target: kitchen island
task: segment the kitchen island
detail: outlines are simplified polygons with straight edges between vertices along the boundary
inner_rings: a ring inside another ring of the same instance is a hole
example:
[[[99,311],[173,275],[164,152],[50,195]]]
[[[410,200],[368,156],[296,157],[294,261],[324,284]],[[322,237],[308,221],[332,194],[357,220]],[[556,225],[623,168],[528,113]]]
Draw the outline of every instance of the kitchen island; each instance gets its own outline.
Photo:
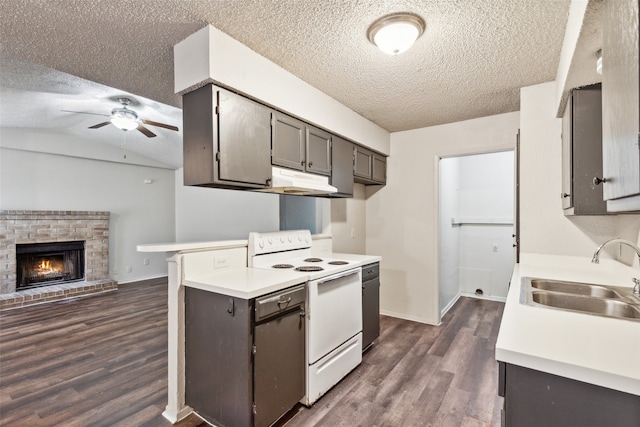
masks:
[[[310,276],[303,273],[283,270],[258,269],[247,266],[248,254],[248,240],[231,241],[151,244],[138,246],[139,252],[166,252],[169,269],[168,332],[169,360],[168,385],[168,403],[163,415],[172,422],[176,423],[194,410],[187,404],[185,397],[185,296],[187,290],[201,291],[230,298],[236,302],[249,301],[305,282]],[[340,257],[349,262],[349,267],[354,268],[373,262],[379,262],[381,257],[345,254],[332,254],[330,235],[314,235],[312,249],[312,254],[326,258]]]
[[[525,389],[531,389],[531,385],[520,383],[521,390],[509,390],[510,381],[522,372],[532,378],[540,378],[546,390],[559,391],[574,400],[572,410],[587,414],[590,407],[597,412],[604,409],[604,402],[593,405],[586,396],[581,402],[582,387],[600,395],[599,399],[615,398],[618,412],[628,407],[634,420],[640,420],[640,322],[605,317],[537,306],[531,306],[520,303],[522,278],[528,277],[617,286],[632,288],[632,278],[640,276],[640,271],[611,260],[602,260],[601,264],[592,264],[588,258],[523,254],[520,264],[516,264],[507,298],[496,346],[496,358],[501,364],[500,393],[505,396],[505,412],[507,423],[516,410],[509,412],[512,402],[526,395]],[[559,409],[563,403],[554,401],[548,404],[556,406],[552,410]],[[535,405],[529,398],[526,407],[534,409]],[[541,416],[550,411],[539,410]],[[562,392],[565,383],[569,389]]]

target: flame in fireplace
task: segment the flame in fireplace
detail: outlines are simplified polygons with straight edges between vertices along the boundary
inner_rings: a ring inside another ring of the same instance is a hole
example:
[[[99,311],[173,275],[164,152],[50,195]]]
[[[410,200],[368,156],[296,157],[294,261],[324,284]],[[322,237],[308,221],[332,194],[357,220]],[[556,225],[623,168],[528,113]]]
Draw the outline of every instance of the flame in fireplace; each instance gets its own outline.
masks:
[[[59,273],[62,271],[61,266],[56,266],[52,265],[51,260],[47,259],[42,259],[35,269],[35,272],[39,275],[47,275],[52,274]]]

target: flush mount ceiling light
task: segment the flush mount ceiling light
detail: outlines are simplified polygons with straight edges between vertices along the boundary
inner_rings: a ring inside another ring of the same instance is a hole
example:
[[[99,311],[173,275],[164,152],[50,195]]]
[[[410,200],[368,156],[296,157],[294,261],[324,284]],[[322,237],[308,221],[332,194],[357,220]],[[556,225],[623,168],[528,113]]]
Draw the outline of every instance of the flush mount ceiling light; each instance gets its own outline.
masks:
[[[425,22],[420,16],[410,13],[397,13],[385,16],[375,21],[369,28],[367,32],[368,38],[371,42],[384,52],[391,55],[396,55],[404,52],[410,48],[417,39],[421,36],[424,31],[426,26]]]

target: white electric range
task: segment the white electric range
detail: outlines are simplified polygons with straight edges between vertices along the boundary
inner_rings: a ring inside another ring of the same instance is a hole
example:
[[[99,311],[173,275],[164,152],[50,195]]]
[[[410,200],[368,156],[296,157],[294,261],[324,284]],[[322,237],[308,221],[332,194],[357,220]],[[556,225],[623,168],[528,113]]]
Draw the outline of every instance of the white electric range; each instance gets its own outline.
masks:
[[[316,257],[311,254],[312,239],[309,230],[293,230],[264,233],[250,233],[248,244],[248,267],[262,269],[282,269],[298,273],[307,277],[306,308],[306,395],[302,403],[311,405],[352,370],[362,362],[362,287],[360,263],[355,261]]]

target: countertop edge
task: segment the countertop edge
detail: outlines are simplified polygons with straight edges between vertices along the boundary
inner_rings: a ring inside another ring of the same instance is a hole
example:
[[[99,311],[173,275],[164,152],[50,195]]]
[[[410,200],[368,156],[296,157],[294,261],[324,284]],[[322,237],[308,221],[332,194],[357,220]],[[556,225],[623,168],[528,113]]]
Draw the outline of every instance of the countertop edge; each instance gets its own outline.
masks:
[[[544,308],[533,308],[519,303],[521,277],[539,277],[607,284],[606,278],[610,277],[612,284],[625,286],[631,276],[637,276],[637,270],[611,260],[598,267],[575,257],[549,256],[536,255],[531,263],[516,264],[514,270],[495,349],[496,360],[640,396],[640,343],[640,322],[611,319],[591,315]],[[593,348],[593,340],[600,340],[609,343],[600,348]]]
[[[247,240],[230,240],[226,241],[213,241],[191,242],[172,242],[152,244],[141,244],[136,247],[138,252],[176,252],[197,250],[220,249],[227,249],[241,247],[246,247],[248,242]]]

